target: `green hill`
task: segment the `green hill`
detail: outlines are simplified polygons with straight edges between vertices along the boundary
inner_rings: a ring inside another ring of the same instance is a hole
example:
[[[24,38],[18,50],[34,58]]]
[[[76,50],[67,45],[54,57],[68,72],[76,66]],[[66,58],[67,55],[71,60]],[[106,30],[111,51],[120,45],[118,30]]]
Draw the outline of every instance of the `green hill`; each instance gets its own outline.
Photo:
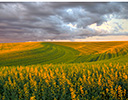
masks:
[[[28,42],[24,43],[1,43],[0,46],[0,100],[128,100],[128,42]]]
[[[26,65],[43,64],[47,64],[54,63],[52,64],[65,63],[80,63],[89,62],[104,61],[102,60],[109,61],[114,61],[114,60],[127,58],[128,48],[128,42],[48,42],[28,42],[24,43],[1,43],[0,46],[0,66],[11,66]],[[128,60],[126,59],[125,59],[126,61]]]

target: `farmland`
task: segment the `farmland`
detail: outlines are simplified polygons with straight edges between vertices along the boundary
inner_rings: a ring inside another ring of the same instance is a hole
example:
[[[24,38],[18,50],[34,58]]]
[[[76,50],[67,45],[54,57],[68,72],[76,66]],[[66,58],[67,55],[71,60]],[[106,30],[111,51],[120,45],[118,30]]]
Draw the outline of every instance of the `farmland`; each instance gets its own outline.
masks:
[[[107,43],[101,42],[60,42],[54,42],[50,43],[46,42],[41,43],[39,42],[27,42],[25,43],[6,43],[0,44],[0,65],[3,66],[13,66],[24,65],[43,64],[48,64],[52,63],[56,64],[61,63],[77,63],[90,62],[107,60],[116,59],[119,57],[119,59],[124,59],[121,56],[125,56],[126,57],[128,52],[128,42],[105,42]]]
[[[101,99],[108,100],[124,100],[128,99],[128,41],[123,41],[121,42],[41,42],[7,43],[1,43],[0,46],[0,99],[5,100],[52,100],[103,100]]]

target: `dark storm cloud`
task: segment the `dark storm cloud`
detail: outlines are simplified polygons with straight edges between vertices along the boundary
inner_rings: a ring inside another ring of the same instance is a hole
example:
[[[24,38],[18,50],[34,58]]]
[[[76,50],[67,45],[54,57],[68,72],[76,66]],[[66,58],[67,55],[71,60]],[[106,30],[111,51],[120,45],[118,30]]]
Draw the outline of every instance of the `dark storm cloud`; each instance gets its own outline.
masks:
[[[67,39],[84,38],[90,36],[94,36],[104,34],[102,33],[98,33],[97,31],[89,29],[88,26],[94,23],[97,23],[97,25],[100,25],[107,20],[106,15],[109,19],[109,15],[112,14],[117,18],[127,18],[128,8],[128,3],[124,3],[106,2],[103,3],[99,2],[59,2],[47,2],[19,3],[2,3],[1,1],[0,6],[0,36],[7,38],[8,35],[8,40],[12,39],[12,42],[14,39],[14,41],[19,39],[24,40],[32,40],[59,39]],[[70,26],[69,28],[68,24],[76,25],[77,29],[76,31],[72,31]]]

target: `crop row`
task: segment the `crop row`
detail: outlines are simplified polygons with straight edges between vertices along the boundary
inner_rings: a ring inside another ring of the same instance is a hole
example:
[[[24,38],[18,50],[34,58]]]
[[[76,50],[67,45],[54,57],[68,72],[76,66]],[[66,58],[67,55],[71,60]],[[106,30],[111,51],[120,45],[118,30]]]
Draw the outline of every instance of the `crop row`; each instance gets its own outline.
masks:
[[[73,61],[77,56],[76,55],[80,53],[78,51],[68,47],[55,45],[55,44],[46,43],[42,43],[43,47],[41,47],[33,49],[21,51],[10,52],[5,54],[0,54],[0,65],[3,66],[21,65],[40,64],[39,63],[43,64],[54,63],[65,63]]]
[[[18,49],[14,49],[10,50],[10,48],[9,49],[7,53],[7,47],[12,47],[14,47],[10,43],[11,46],[7,45],[5,51],[6,51],[5,54],[3,49],[1,52],[4,52],[2,53],[0,53],[0,66],[10,66],[25,65],[42,64],[46,64],[55,63],[53,64],[62,63],[76,63],[91,62],[107,60],[127,55],[128,50],[128,46],[127,43],[116,43],[116,45],[110,43],[106,43],[107,45],[106,49],[103,48],[106,48],[102,46],[104,46],[103,43],[68,43],[68,45],[73,44],[76,44],[76,48],[78,45],[79,49],[77,49],[76,50],[75,45],[72,47],[67,46],[66,42],[66,47],[63,43],[48,43],[44,42],[46,43],[30,43],[30,46],[29,43],[19,43],[20,44],[19,47],[22,47]],[[96,52],[103,51],[98,48],[102,49],[106,52],[98,53]],[[15,47],[17,47],[17,45],[15,43],[14,46]],[[112,46],[114,48],[108,48]],[[23,44],[23,46],[20,46],[21,44]],[[88,53],[91,52],[92,52],[92,54]],[[88,49],[92,47],[92,49]],[[84,49],[85,51],[83,54]],[[82,49],[83,51],[81,51]],[[100,47],[97,47],[98,46]]]

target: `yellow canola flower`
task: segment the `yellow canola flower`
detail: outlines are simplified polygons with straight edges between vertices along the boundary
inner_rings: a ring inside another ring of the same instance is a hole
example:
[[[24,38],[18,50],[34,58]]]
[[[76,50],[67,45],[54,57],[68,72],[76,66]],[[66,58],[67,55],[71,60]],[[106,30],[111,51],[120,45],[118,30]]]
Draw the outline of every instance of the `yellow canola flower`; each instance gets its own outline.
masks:
[[[31,98],[30,96],[30,100],[36,100],[35,97],[36,96],[32,96]]]
[[[124,96],[126,96],[126,89],[124,89]]]
[[[80,84],[80,90],[83,95],[84,93],[83,88]]]
[[[109,89],[107,87],[106,89],[106,93],[108,93]]]
[[[75,100],[76,94],[75,95],[75,90],[74,89],[70,87],[71,96],[72,100]]]
[[[128,78],[128,77],[124,72],[123,74],[123,78],[127,80]]]

